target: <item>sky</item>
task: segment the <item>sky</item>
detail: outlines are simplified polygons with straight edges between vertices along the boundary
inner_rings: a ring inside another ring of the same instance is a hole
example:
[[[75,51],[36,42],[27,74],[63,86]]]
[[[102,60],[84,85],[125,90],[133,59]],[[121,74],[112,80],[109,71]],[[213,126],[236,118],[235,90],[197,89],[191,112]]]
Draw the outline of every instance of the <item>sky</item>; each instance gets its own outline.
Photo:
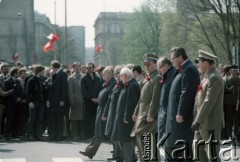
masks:
[[[94,28],[93,26],[96,19],[99,13],[104,11],[107,12],[133,12],[134,8],[138,7],[146,0],[67,0],[67,26],[74,26],[78,25],[85,26],[86,46],[87,47],[93,47],[94,45]],[[48,16],[50,20],[54,25],[54,1],[56,1],[56,24],[62,26],[64,26],[65,22],[64,9],[65,4],[65,0],[34,0],[34,9],[40,13],[42,14],[46,14],[47,18]]]

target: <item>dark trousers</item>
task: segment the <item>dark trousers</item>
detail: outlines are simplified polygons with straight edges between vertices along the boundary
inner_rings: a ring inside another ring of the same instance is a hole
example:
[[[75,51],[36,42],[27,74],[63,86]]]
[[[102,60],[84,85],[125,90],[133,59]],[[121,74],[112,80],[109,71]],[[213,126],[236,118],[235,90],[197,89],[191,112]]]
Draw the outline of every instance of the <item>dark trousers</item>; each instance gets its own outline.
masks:
[[[48,126],[48,134],[50,138],[55,139],[55,138],[60,139],[63,137],[63,127],[64,117],[64,113],[49,113],[48,116],[48,121],[49,119]]]
[[[12,135],[13,125],[14,116],[15,114],[16,104],[9,101],[6,106],[6,119],[4,132],[4,136],[8,138],[9,137]]]
[[[184,157],[183,152],[184,151],[182,151],[177,154],[175,154],[172,156],[173,151],[177,149],[180,149],[178,148],[172,147],[168,147],[164,146],[165,148],[165,162],[193,162],[192,157],[192,147],[190,146],[188,150],[187,148],[188,153],[187,151],[187,157],[189,157],[189,159],[185,159],[185,158],[181,160],[177,158],[182,157]]]
[[[228,106],[226,109],[226,126],[228,134],[228,137],[233,137],[232,134],[235,136],[237,136],[237,132],[240,125],[239,116],[239,111],[236,111],[236,105],[230,105],[232,106]]]
[[[68,105],[67,110],[64,114],[64,136],[67,137],[71,137],[70,124],[71,122],[69,118],[69,110],[70,110]]]
[[[96,115],[98,104],[91,102],[86,102],[85,105],[85,121],[84,119],[85,123],[85,137],[88,138],[92,138],[94,135],[95,125]]]
[[[102,138],[100,137],[93,137],[93,138],[90,143],[85,150],[85,153],[86,151],[89,155],[94,156],[95,156],[96,152],[98,151],[99,147],[100,146],[102,142]]]
[[[116,141],[112,141],[113,145],[113,156],[112,157],[117,159],[121,159],[123,156],[121,150],[121,149],[118,142]]]
[[[72,138],[84,138],[84,121],[82,120],[71,120],[70,129]]]
[[[38,138],[42,136],[43,124],[44,118],[45,106],[44,102],[34,102],[34,108],[29,109],[29,113],[28,128],[27,135],[28,137],[32,136],[32,137],[34,136]]]
[[[134,151],[135,145],[133,141],[129,141],[131,142],[118,142],[120,150],[121,150],[121,156],[122,154],[121,160],[122,158],[124,162],[133,162],[134,160],[134,156],[135,152]],[[119,162],[120,162],[119,158],[118,161]]]

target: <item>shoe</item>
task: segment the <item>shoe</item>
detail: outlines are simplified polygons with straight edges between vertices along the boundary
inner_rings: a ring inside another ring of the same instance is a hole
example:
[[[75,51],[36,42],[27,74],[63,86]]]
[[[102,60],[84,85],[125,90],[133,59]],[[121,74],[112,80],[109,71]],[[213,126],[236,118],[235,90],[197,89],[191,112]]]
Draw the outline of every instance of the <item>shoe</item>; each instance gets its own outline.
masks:
[[[56,141],[58,139],[55,137],[50,137],[49,136],[48,141]]]
[[[36,139],[39,141],[44,141],[43,137],[37,137]]]
[[[30,141],[34,141],[35,140],[33,136],[29,136],[28,139]]]
[[[93,157],[94,156],[90,155],[86,152],[80,151],[79,153],[83,155],[89,157],[87,158],[92,159]]]
[[[110,158],[107,158],[108,161],[114,161],[118,159],[116,158],[112,158],[114,157]]]

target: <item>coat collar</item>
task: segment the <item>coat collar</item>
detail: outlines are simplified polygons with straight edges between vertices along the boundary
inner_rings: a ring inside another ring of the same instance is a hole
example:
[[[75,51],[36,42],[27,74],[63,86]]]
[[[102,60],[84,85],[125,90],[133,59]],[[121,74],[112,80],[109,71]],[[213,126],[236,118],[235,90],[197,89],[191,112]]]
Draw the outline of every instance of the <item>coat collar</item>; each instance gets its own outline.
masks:
[[[216,68],[214,67],[208,71],[205,75],[205,78],[207,78],[212,74],[216,72],[217,72]]]
[[[155,76],[158,74],[158,71],[156,70],[154,71],[153,72],[149,74],[150,79],[148,80],[147,78],[146,80],[146,76],[142,84],[144,84],[150,80]]]

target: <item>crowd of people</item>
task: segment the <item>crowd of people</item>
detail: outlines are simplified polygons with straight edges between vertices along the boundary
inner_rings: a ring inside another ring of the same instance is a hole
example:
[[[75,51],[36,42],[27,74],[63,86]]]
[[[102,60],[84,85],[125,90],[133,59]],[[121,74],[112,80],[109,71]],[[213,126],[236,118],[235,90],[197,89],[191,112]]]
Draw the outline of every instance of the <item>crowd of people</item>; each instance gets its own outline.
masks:
[[[55,141],[63,140],[66,138],[74,140],[92,139],[85,150],[80,150],[81,154],[91,159],[95,156],[103,140],[110,140],[113,146],[113,156],[107,160],[114,160],[118,162],[151,161],[160,161],[160,148],[165,149],[165,161],[190,161],[197,160],[203,162],[214,160],[219,161],[220,141],[227,138],[239,144],[240,138],[240,123],[239,98],[240,86],[239,67],[235,65],[225,65],[221,64],[217,67],[217,57],[205,51],[199,50],[194,64],[189,58],[184,48],[178,47],[171,49],[169,57],[160,57],[151,53],[143,54],[145,73],[140,66],[132,64],[102,67],[95,67],[93,63],[82,65],[78,62],[74,62],[71,69],[63,68],[59,62],[55,60],[51,62],[51,68],[40,65],[33,65],[30,72],[20,62],[13,67],[3,62],[0,66],[0,136],[7,141],[20,136],[25,137],[30,141],[37,140],[42,141],[46,140]],[[212,145],[208,140],[218,140],[218,144]],[[198,146],[192,141],[204,141],[204,143]],[[46,131],[49,139],[42,138]],[[138,150],[134,150],[136,145]]]

